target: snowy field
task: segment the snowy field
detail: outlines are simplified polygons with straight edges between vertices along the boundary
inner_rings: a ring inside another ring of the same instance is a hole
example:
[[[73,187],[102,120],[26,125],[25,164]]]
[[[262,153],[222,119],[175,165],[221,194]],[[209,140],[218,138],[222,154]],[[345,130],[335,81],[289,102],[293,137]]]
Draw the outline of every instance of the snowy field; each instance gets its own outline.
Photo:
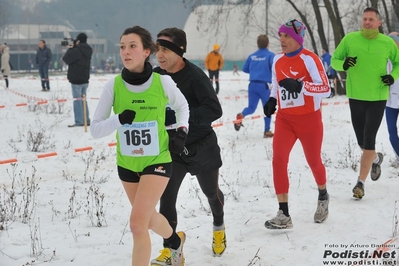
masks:
[[[275,216],[279,207],[274,192],[271,167],[272,151],[272,139],[263,139],[263,117],[261,105],[253,116],[245,118],[242,130],[236,133],[231,120],[247,105],[247,75],[240,72],[240,76],[234,76],[230,70],[220,74],[220,100],[225,114],[215,124],[224,163],[220,171],[220,186],[225,195],[225,216],[227,248],[223,256],[218,258],[212,257],[212,219],[207,201],[200,190],[195,177],[187,175],[181,188],[177,207],[179,216],[178,230],[185,231],[187,236],[185,247],[186,266],[307,265],[398,265],[399,240],[395,237],[399,207],[399,169],[390,167],[394,154],[389,142],[385,119],[378,132],[376,148],[385,155],[380,181],[374,182],[368,179],[365,188],[365,197],[359,201],[352,199],[352,189],[357,179],[360,153],[350,121],[349,107],[345,95],[324,100],[323,117],[325,131],[322,154],[327,171],[328,189],[330,196],[330,215],[326,222],[319,224],[312,222],[317,202],[317,187],[304,157],[300,143],[296,144],[290,156],[289,172],[291,185],[289,205],[294,227],[289,230],[267,230],[263,222]],[[5,90],[4,81],[0,79],[0,125],[1,129],[0,156],[0,214],[2,229],[0,233],[0,266],[45,265],[109,266],[118,265],[131,265],[132,238],[128,224],[130,205],[117,175],[115,163],[115,134],[96,140],[83,127],[67,128],[74,123],[70,85],[64,76],[51,76],[51,92],[42,92],[37,74],[30,74],[10,79],[10,90]],[[93,115],[105,82],[113,75],[92,75],[88,91],[88,108]],[[151,232],[153,259],[162,247],[162,239]],[[391,258],[360,261],[362,255],[369,257],[375,251]]]

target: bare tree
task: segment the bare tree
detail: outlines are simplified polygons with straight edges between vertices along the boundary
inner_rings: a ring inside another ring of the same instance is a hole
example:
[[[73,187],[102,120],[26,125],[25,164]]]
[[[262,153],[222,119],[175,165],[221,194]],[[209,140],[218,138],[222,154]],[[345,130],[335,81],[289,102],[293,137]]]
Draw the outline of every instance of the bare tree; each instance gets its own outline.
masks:
[[[389,9],[386,0],[382,0],[381,3],[383,7],[384,12],[385,22],[387,27],[387,31],[390,32],[395,31],[399,31],[395,26],[395,21],[398,25],[399,23],[399,0],[391,0],[391,2],[392,10]]]
[[[337,1],[333,0],[332,3],[328,0],[323,0],[331,24],[332,26],[333,38],[334,36],[334,43],[336,47],[345,34],[344,28],[342,22],[340,18],[340,14]]]
[[[396,19],[399,20],[399,0],[391,0],[391,5],[392,3],[393,10],[396,15]]]
[[[326,37],[324,30],[323,24],[323,20],[321,15],[320,8],[318,1],[319,0],[311,0],[314,11],[316,17],[317,25],[317,30],[320,38],[321,46],[324,47],[328,47],[328,45]]]
[[[382,4],[384,12],[386,19],[385,21],[387,26],[388,32],[391,32],[392,31],[391,20],[389,14],[389,13],[385,0],[382,0]]]
[[[300,19],[305,25],[307,28],[308,35],[311,39],[312,46],[314,51],[317,53],[317,46],[314,33],[308,19],[309,15],[307,14],[306,10],[302,11],[298,8],[294,2],[290,0],[286,0],[293,8],[297,13],[299,15]],[[322,43],[322,45],[324,40],[324,46],[327,43],[326,38],[324,32],[322,18],[320,12],[320,11],[317,0],[310,0],[312,1],[312,5],[314,9],[317,21],[319,35],[320,33],[323,39]]]
[[[0,0],[0,38],[4,38],[5,34],[5,30],[8,22],[8,16],[9,12],[10,0]]]
[[[359,29],[361,22],[361,15],[365,7],[370,6],[383,10],[385,12],[380,12],[384,22],[383,27],[379,30],[382,32],[384,27],[390,31],[394,30],[393,24],[390,18],[394,12],[397,20],[399,17],[399,0],[392,0],[388,4],[388,0],[311,0],[303,1],[285,0],[303,23],[304,23],[308,30],[307,34],[311,41],[312,48],[317,54],[319,47],[332,47],[328,40],[332,37],[334,47],[338,45],[347,32]],[[281,24],[281,20],[282,14],[273,16],[269,16],[268,4],[272,0],[182,0],[184,4],[192,7],[195,12],[197,6],[210,4],[217,5],[216,10],[215,7],[206,10],[200,9],[212,19],[203,20],[204,15],[198,14],[198,27],[210,27],[222,29],[225,22],[218,19],[222,13],[225,19],[234,10],[239,9],[240,13],[245,14],[244,18],[241,22],[241,30],[243,38],[249,27],[254,27],[258,28],[260,32],[268,32],[268,20],[277,25]],[[264,15],[261,17],[255,15],[254,9],[255,5],[259,10],[261,2],[265,2],[264,9]],[[325,8],[327,17],[322,15],[321,8]],[[289,14],[287,8],[284,8],[284,15]],[[325,29],[332,28],[331,33]],[[210,17],[208,11],[213,12]],[[311,8],[308,7],[310,2]],[[345,21],[346,29],[343,21]]]

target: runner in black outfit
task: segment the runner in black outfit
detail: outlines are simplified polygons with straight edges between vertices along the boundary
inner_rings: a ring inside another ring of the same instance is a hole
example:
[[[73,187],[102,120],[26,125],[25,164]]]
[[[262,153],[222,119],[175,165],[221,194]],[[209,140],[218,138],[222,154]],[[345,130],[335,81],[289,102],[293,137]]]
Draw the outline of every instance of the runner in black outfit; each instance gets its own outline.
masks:
[[[158,50],[156,54],[159,66],[153,71],[171,76],[189,103],[190,114],[189,123],[189,131],[186,142],[186,150],[181,155],[172,153],[173,169],[172,176],[160,200],[160,212],[166,217],[173,228],[177,228],[177,221],[176,200],[181,183],[188,172],[192,175],[196,175],[201,189],[208,199],[213,217],[213,241],[212,248],[214,256],[221,256],[226,248],[226,244],[224,220],[224,196],[219,187],[218,181],[219,169],[222,164],[219,147],[217,141],[217,137],[211,125],[212,122],[221,117],[222,109],[211,83],[204,71],[183,57],[187,44],[185,31],[175,28],[166,28],[157,35]],[[152,261],[152,265],[167,265],[169,249],[165,242],[161,255]],[[166,121],[167,129],[174,129],[175,123],[174,111],[167,108],[166,115]],[[171,139],[177,130],[167,130]]]

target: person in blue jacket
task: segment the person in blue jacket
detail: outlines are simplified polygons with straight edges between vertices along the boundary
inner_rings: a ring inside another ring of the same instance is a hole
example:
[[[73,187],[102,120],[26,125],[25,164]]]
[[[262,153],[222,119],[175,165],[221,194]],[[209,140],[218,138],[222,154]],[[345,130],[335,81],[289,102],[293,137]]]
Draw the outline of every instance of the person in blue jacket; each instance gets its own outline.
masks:
[[[246,116],[255,112],[260,99],[262,102],[262,106],[264,106],[268,100],[270,95],[270,90],[269,85],[271,82],[273,61],[275,54],[268,50],[269,42],[267,35],[262,34],[257,37],[257,43],[259,50],[249,55],[243,67],[243,72],[248,73],[250,82],[248,88],[248,106],[240,113],[238,113],[234,125],[235,130],[239,131],[242,126],[242,119]],[[267,138],[273,137],[273,133],[270,128],[271,122],[271,118],[264,116],[264,133],[262,137]]]
[[[44,40],[40,40],[38,46],[38,48],[36,54],[36,63],[38,67],[41,80],[42,90],[43,91],[49,91],[50,89],[49,76],[48,74],[49,70],[49,65],[52,59],[52,53],[50,49],[46,46],[46,42]]]
[[[335,96],[336,80],[336,74],[335,70],[331,67],[331,57],[332,57],[327,48],[323,48],[322,51],[322,57],[321,55],[322,62],[326,72],[328,78],[330,82],[331,90],[331,95],[328,97],[331,98]]]

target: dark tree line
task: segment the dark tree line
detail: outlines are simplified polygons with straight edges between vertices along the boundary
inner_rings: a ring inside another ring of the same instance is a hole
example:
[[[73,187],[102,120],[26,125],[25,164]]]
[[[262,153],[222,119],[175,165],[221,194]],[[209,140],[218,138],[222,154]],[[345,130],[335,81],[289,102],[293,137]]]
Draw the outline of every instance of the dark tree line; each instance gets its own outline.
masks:
[[[378,9],[383,19],[383,24],[379,31],[386,34],[393,31],[399,31],[397,24],[399,20],[399,0],[309,0],[303,1],[283,0],[232,0],[228,1],[218,0],[181,0],[186,5],[193,6],[193,12],[197,12],[196,7],[211,4],[218,5],[218,8],[208,9],[212,14],[207,13],[207,20],[202,20],[203,14],[198,14],[198,27],[204,27],[209,26],[222,28],[224,22],[219,20],[220,17],[226,18],[234,10],[240,9],[240,13],[246,14],[243,20],[242,36],[245,36],[246,31],[245,26],[251,27],[258,26],[260,31],[268,34],[268,24],[263,21],[268,20],[276,27],[282,23],[281,17],[287,18],[287,4],[291,8],[294,15],[305,24],[308,30],[307,35],[311,42],[312,48],[316,53],[323,47],[337,46],[347,32],[360,29],[362,12],[365,8],[370,6]],[[269,6],[281,5],[282,14],[270,14]],[[255,15],[255,10],[261,8],[263,4],[264,11],[264,17],[260,18]],[[331,28],[331,32],[326,32],[326,28]],[[329,43],[330,36],[333,44]]]

